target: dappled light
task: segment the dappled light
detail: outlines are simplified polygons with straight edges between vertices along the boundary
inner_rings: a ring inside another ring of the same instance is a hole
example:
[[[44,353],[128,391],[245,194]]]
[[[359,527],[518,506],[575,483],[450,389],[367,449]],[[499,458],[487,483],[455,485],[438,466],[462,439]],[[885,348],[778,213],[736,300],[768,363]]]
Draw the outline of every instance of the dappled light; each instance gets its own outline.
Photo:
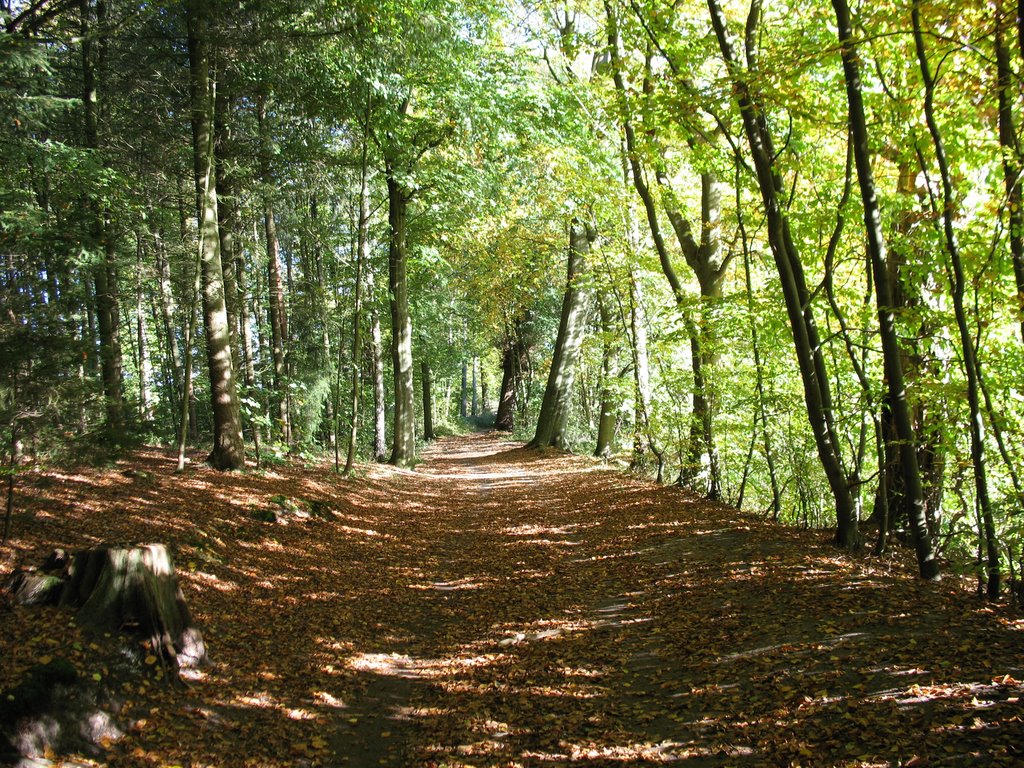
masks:
[[[37,475],[26,484],[26,508],[33,517],[15,544],[22,560],[40,559],[52,546],[74,547],[108,539],[171,541],[181,585],[205,636],[212,664],[189,673],[187,690],[166,687],[148,666],[116,682],[124,698],[124,735],[106,745],[108,765],[329,766],[646,765],[677,762],[699,765],[821,765],[962,764],[980,756],[1006,766],[1017,760],[1023,713],[1020,652],[1024,622],[1006,607],[979,604],[955,577],[933,586],[916,581],[909,560],[838,556],[824,534],[781,529],[674,490],[637,481],[583,458],[554,453],[543,460],[485,434],[436,442],[415,472],[373,465],[357,482],[321,470],[282,465],[269,472],[222,475],[195,464],[182,477],[171,478],[169,458],[156,451],[138,453],[122,464],[153,474],[151,483],[126,484],[118,469]],[[67,615],[18,608],[19,621],[2,621],[2,647],[16,649],[0,674],[5,688],[40,657],[69,657],[88,674],[114,668],[106,640],[86,638]]]

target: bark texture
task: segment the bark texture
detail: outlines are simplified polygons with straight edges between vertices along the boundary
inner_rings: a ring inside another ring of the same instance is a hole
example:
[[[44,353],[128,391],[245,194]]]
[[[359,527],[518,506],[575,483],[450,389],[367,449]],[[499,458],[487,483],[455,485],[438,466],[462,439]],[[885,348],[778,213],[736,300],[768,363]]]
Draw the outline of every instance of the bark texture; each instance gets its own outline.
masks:
[[[590,222],[574,217],[570,224],[566,289],[564,294],[559,327],[551,366],[534,438],[528,444],[529,448],[565,447],[565,433],[579,352],[585,332],[590,298],[584,280],[590,248],[597,235],[596,228]]]
[[[410,194],[397,178],[394,166],[388,162],[386,177],[388,193],[390,234],[389,243],[389,286],[392,327],[392,354],[394,381],[394,414],[391,456],[389,462],[398,466],[410,466],[415,459],[415,422],[412,344],[412,327],[409,306],[407,267],[407,217]]]
[[[888,387],[888,399],[898,443],[906,506],[921,576],[927,579],[938,579],[939,571],[926,522],[923,488],[917,458],[917,442],[907,398],[902,363],[902,353],[897,333],[881,217],[870,158],[866,117],[863,103],[857,50],[854,40],[849,8],[845,0],[832,0],[836,15],[849,108],[849,126],[864,213],[865,228],[875,287],[877,309],[885,375]]]
[[[784,202],[784,179],[775,169],[776,152],[766,116],[756,101],[733,49],[724,12],[718,0],[707,0],[712,25],[727,68],[742,121],[766,217],[767,235],[779,277],[804,391],[805,404],[819,459],[829,484],[836,510],[837,520],[835,541],[838,546],[850,549],[860,546],[856,509],[841,458],[831,399],[831,388],[811,300],[799,254],[792,236]],[[747,23],[747,67],[756,71],[756,42],[762,2],[756,0],[752,3]]]
[[[125,626],[137,626],[140,633],[149,641],[151,649],[171,664],[173,669],[196,667],[207,661],[205,645],[201,632],[195,624],[177,581],[172,559],[165,544],[152,544],[134,547],[100,547],[76,553],[71,563],[68,578],[60,597],[60,603],[77,608],[79,621],[100,631],[116,631]]]
[[[240,409],[231,354],[231,338],[227,319],[217,214],[217,194],[215,181],[213,120],[215,89],[210,77],[207,12],[206,4],[197,0],[191,0],[186,7],[188,34],[194,159],[201,268],[203,317],[206,334],[208,367],[211,386],[211,407],[214,425],[213,447],[208,460],[213,467],[220,469],[236,469],[244,467],[244,446],[242,436]]]

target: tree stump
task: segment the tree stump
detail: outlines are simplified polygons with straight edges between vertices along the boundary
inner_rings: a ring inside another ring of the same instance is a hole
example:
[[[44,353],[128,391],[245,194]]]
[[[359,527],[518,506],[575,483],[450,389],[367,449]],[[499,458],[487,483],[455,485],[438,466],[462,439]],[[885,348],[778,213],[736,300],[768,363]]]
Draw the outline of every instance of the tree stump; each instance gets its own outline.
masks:
[[[62,549],[58,549],[53,551],[41,567],[41,573],[34,568],[19,568],[5,582],[2,592],[3,602],[16,606],[34,606],[58,603],[65,581],[65,569],[69,559]]]
[[[22,606],[36,606],[56,603],[59,598],[64,582],[60,577],[50,574],[19,570],[10,576],[4,587],[5,598],[13,605]]]
[[[149,640],[154,653],[170,662],[175,669],[197,667],[206,661],[205,645],[200,630],[195,625],[177,581],[171,556],[164,544],[151,544],[131,547],[102,546],[76,553],[70,565],[69,576],[61,595],[59,603],[77,608],[78,620],[84,625],[107,631],[135,626]]]

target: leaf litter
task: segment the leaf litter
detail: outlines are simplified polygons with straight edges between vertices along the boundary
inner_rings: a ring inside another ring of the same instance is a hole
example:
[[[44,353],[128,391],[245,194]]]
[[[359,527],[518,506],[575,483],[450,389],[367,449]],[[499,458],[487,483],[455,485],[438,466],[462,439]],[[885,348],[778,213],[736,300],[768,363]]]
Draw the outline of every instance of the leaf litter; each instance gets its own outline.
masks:
[[[342,479],[325,466],[287,465],[224,475],[194,463],[183,476],[173,476],[168,457],[155,449],[134,454],[111,470],[42,471],[28,476],[14,538],[0,569],[40,562],[53,547],[73,549],[105,542],[164,541],[173,547],[185,597],[204,632],[213,662],[176,689],[155,678],[160,669],[144,663],[136,678],[121,682],[126,735],[106,747],[102,760],[68,755],[73,764],[124,766],[450,766],[652,765],[677,762],[693,765],[866,766],[1019,765],[1024,737],[1021,655],[1024,621],[1010,607],[979,602],[963,580],[948,577],[938,585],[920,583],[909,560],[839,556],[823,532],[796,531],[615,472],[589,458],[529,452],[488,434],[433,443],[415,472],[367,465],[356,479]],[[57,609],[17,609],[0,617],[0,687],[8,688],[41,659],[60,655],[101,680],[111,661],[102,638],[87,637]],[[149,476],[146,484],[132,482],[130,472]]]

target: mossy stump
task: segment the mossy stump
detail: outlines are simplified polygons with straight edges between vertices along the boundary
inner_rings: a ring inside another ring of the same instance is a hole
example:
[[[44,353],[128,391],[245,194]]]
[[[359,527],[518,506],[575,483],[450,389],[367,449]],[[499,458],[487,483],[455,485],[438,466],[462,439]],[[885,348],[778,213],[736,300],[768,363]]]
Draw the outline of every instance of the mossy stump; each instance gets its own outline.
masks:
[[[171,663],[175,669],[195,667],[206,662],[206,651],[201,632],[195,624],[179,587],[171,556],[164,544],[150,544],[128,547],[104,546],[77,552],[74,556],[69,569],[69,577],[61,593],[60,604],[76,608],[79,623],[100,631],[115,631],[127,627],[136,628],[149,642],[153,652]]]

